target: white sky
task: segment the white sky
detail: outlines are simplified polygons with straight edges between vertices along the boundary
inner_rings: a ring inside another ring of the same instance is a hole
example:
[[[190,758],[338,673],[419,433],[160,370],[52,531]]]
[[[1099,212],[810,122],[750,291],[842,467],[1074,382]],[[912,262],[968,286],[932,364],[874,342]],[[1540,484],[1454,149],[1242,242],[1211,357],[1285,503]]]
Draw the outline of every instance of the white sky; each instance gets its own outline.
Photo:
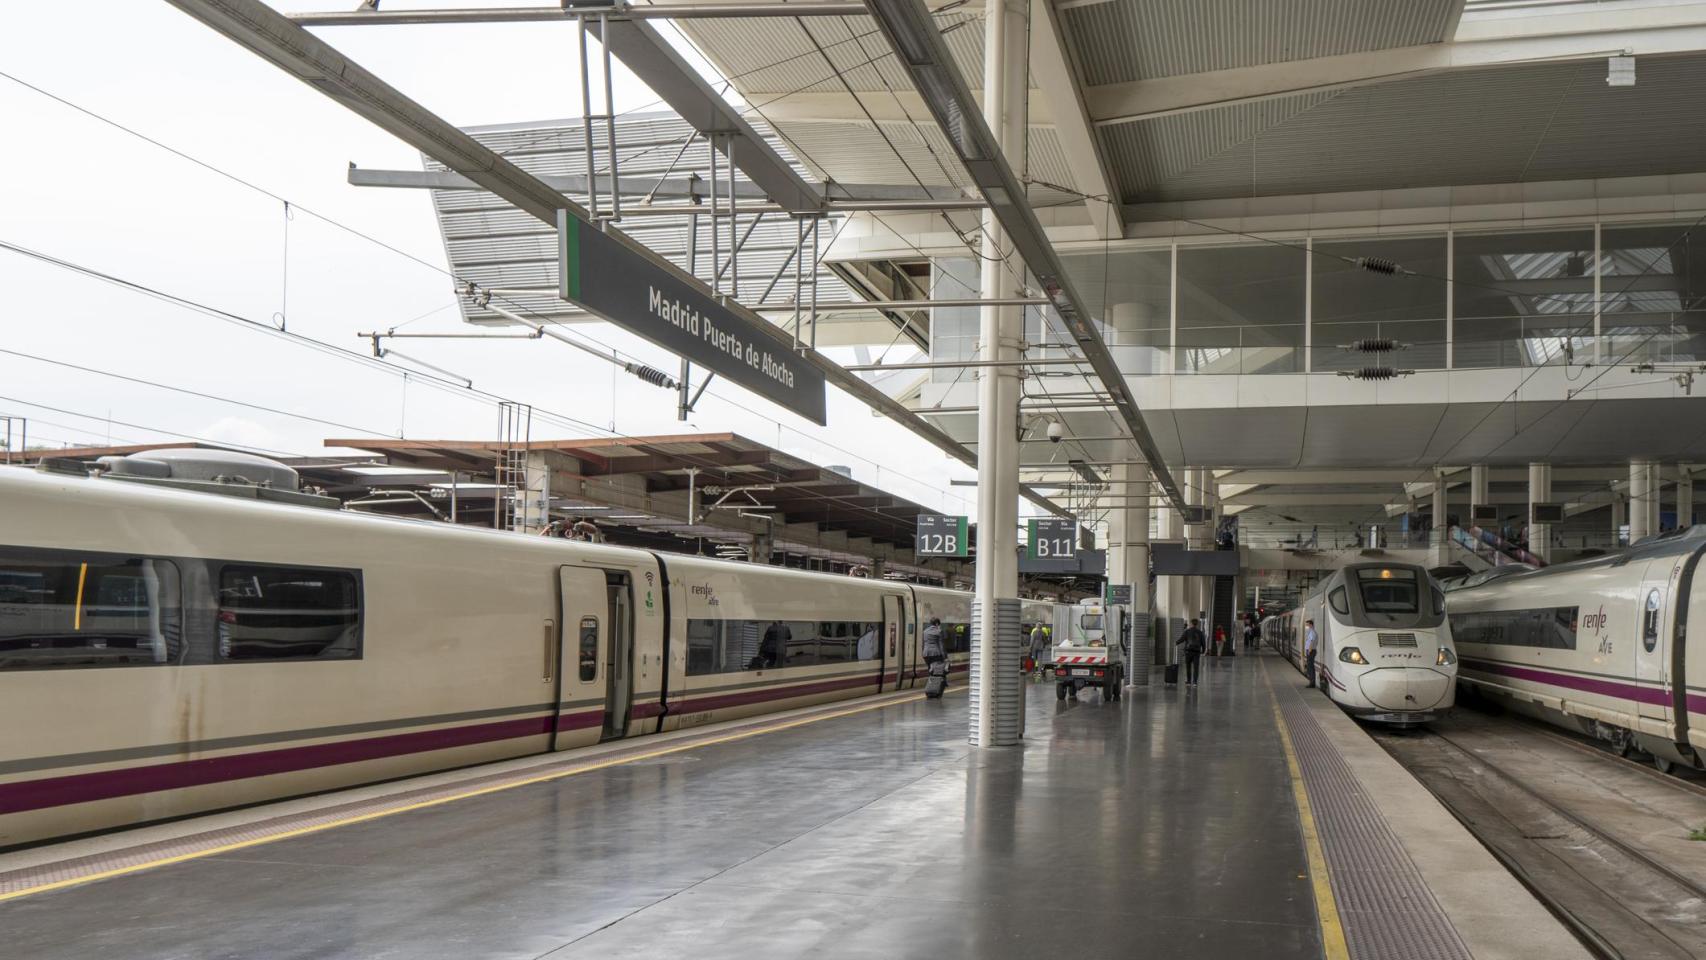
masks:
[[[369,433],[416,438],[494,439],[499,418],[493,405],[310,349],[0,249],[0,348],[337,422],[330,426],[0,354],[0,413],[28,417],[31,439],[53,445],[200,438],[300,454],[322,453],[324,438]],[[344,181],[348,163],[375,168],[419,168],[419,153],[161,1],[81,0],[15,10],[0,38],[0,69],[441,268],[447,261],[426,193],[353,188]],[[0,77],[5,144],[0,156],[0,239],[257,320],[266,321],[285,308],[283,204]],[[547,342],[411,341],[398,344],[407,353],[470,378],[481,389],[628,435],[732,431],[822,464],[848,464],[857,478],[950,513],[975,513],[974,489],[947,485],[976,473],[831,387],[828,428],[818,427],[728,383],[715,382],[686,426],[675,419],[675,397],[566,346]],[[574,27],[566,24],[321,28],[315,32],[358,62],[457,125],[530,121],[579,113]],[[410,331],[462,329],[448,276],[300,212],[289,223],[288,328],[365,354],[356,332],[413,322]],[[673,374],[675,358],[608,325],[575,327]],[[655,97],[629,75],[615,97],[617,111],[647,108]],[[608,434],[535,422],[534,438]],[[280,9],[350,9],[356,1],[305,2]],[[411,0],[407,7],[517,4]]]

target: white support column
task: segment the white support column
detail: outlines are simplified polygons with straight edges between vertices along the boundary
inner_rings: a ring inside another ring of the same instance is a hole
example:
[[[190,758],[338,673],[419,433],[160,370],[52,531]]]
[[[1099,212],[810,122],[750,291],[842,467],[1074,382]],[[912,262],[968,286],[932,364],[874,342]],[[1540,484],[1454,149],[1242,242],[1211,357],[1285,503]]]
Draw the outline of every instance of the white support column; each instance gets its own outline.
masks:
[[[1018,464],[1017,422],[1020,390],[1019,370],[1014,366],[992,366],[979,369],[979,555],[976,571],[968,740],[979,747],[1016,745],[1023,730],[1023,683],[1017,668],[1021,644],[1017,574]],[[1017,171],[1025,168],[1028,84],[1028,3],[1024,0],[987,0],[985,27],[984,115],[1008,164]],[[981,295],[989,300],[1015,296],[1022,279],[1010,275],[1012,247],[993,211],[982,213]],[[1022,307],[985,307],[980,316],[980,358],[1010,363],[1017,360],[1024,335]]]
[[[1692,525],[1693,509],[1693,500],[1691,463],[1677,463],[1678,476],[1676,492],[1676,513],[1678,529],[1686,528]]]
[[[1663,480],[1661,465],[1656,461],[1647,461],[1647,528],[1650,534],[1660,533],[1661,499]]]
[[[1435,467],[1432,494],[1432,514],[1430,536],[1430,546],[1432,553],[1432,563],[1436,566],[1443,566],[1448,562],[1449,542],[1447,485],[1445,471],[1441,468]]]
[[[1175,575],[1157,577],[1156,617],[1160,621],[1156,632],[1160,640],[1161,652],[1160,663],[1176,663],[1176,649],[1173,644],[1179,632],[1175,624],[1182,616],[1185,605],[1183,597],[1183,578]],[[1164,501],[1154,507],[1157,511],[1156,538],[1165,541],[1176,541],[1182,538],[1183,528],[1179,512]]]
[[[1653,533],[1649,505],[1652,492],[1650,477],[1652,464],[1648,461],[1636,460],[1630,463],[1629,502],[1628,512],[1629,542],[1632,544]]]
[[[1149,473],[1147,467],[1122,465],[1112,470],[1116,490],[1128,497],[1123,506],[1110,511],[1110,540],[1109,544],[1110,584],[1125,584],[1131,586],[1131,642],[1127,673],[1128,684],[1141,686],[1148,684],[1153,660],[1153,647],[1151,641],[1149,584],[1148,580],[1150,511],[1147,499]]]
[[[1487,464],[1473,464],[1470,469],[1470,499],[1471,507],[1479,505],[1486,505],[1490,503],[1488,468]],[[1467,524],[1474,525],[1473,514],[1473,508],[1464,519]]]
[[[1552,494],[1552,465],[1545,463],[1530,463],[1528,476],[1529,500],[1528,535],[1529,551],[1543,561],[1551,562],[1551,525],[1535,522],[1534,507],[1535,503],[1550,502]]]

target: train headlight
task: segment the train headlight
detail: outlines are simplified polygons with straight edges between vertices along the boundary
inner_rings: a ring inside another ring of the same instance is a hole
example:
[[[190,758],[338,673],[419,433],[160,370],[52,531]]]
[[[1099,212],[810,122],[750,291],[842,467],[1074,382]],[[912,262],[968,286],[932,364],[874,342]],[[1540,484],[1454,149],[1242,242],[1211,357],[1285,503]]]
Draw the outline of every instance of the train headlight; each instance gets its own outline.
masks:
[[[1344,648],[1339,655],[1339,660],[1350,663],[1361,665],[1366,665],[1368,661],[1358,648],[1353,646]]]
[[[1457,658],[1451,649],[1441,646],[1436,657],[1436,666],[1451,666],[1456,664]]]

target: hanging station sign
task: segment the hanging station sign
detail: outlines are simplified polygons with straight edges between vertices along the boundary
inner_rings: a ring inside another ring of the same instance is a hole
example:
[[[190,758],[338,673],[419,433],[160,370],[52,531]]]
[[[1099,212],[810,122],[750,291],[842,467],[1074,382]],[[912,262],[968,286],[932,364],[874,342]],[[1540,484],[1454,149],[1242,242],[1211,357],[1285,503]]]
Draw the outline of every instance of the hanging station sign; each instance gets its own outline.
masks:
[[[965,558],[969,556],[968,517],[962,516],[918,514],[915,541],[915,555],[919,557],[942,557]]]
[[[800,356],[773,326],[730,309],[699,282],[632,250],[604,232],[564,210],[558,210],[559,296],[649,341],[722,376],[820,425],[827,424],[824,374]]]

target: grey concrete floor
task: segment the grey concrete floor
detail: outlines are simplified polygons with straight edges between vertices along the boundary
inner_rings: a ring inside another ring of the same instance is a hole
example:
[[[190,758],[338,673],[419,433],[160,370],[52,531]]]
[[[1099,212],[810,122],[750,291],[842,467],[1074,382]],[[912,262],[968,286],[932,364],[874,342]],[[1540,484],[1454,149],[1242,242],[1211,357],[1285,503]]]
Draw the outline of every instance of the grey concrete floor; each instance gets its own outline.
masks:
[[[1297,820],[1269,697],[1253,658],[1206,662],[1202,687],[1132,690],[1122,703],[1055,701],[1051,686],[1031,686],[1025,746],[974,753],[967,746],[964,692],[522,788],[0,904],[0,955],[11,958],[565,958],[1028,957],[1314,958],[1321,950]]]

